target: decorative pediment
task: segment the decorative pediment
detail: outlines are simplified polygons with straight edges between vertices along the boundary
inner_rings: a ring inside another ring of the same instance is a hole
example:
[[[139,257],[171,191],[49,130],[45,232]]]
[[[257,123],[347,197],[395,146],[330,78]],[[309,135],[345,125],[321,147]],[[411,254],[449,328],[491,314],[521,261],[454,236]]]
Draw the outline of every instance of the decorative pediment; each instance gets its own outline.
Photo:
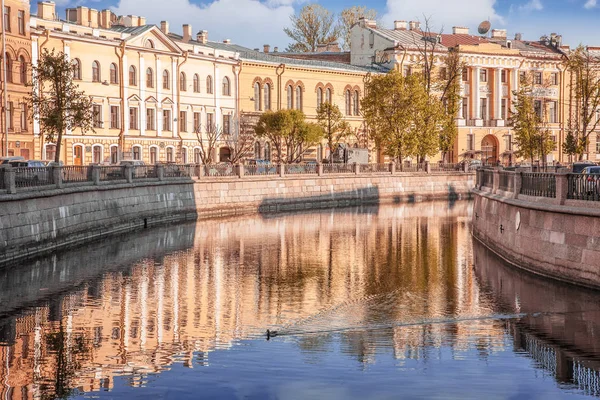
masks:
[[[171,98],[167,97],[165,98],[160,102],[164,105],[170,105],[174,104],[174,103]]]
[[[142,101],[140,97],[134,94],[132,95],[128,98],[129,103],[130,102],[140,102]]]
[[[146,98],[145,102],[148,103],[158,103],[157,99],[155,97],[151,96],[150,96]]]
[[[135,47],[142,47],[149,50],[154,49],[158,51],[174,52],[180,54],[183,52],[179,46],[159,29],[155,26],[153,26],[148,29],[143,30],[139,33],[134,33],[125,40],[128,46]]]

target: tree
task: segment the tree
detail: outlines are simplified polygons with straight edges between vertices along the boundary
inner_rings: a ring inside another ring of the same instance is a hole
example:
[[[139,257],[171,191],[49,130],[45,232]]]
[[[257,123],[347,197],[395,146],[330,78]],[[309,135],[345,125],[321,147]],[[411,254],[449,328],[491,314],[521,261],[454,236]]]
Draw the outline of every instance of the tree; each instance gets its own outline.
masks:
[[[203,136],[201,126],[197,126],[194,130],[201,149],[200,156],[203,164],[208,165],[213,164],[214,158],[218,143],[220,142],[223,135],[223,129],[214,123],[208,123],[204,125],[206,133]]]
[[[338,17],[338,25],[341,39],[343,40],[342,46],[343,50],[348,51],[350,50],[351,38],[351,30],[352,26],[359,22],[359,18],[364,18],[374,20],[377,18],[377,11],[373,9],[368,9],[364,6],[353,6],[343,10]]]
[[[321,127],[316,124],[306,122],[304,113],[298,110],[293,110],[287,109],[274,112],[267,112],[261,115],[255,128],[255,132],[259,138],[265,138],[272,143],[276,151],[276,163],[292,163],[299,162],[308,149],[321,141],[323,134]]]
[[[571,96],[570,110],[571,117],[570,124],[577,142],[576,148],[580,160],[583,159],[583,155],[588,152],[589,136],[598,126],[600,119],[596,115],[596,110],[600,108],[600,57],[594,55],[586,48],[580,45],[568,56],[567,65],[567,69],[571,75],[571,84],[570,82]]]
[[[439,148],[442,153],[442,159],[446,161],[449,152],[453,149],[456,138],[458,134],[458,128],[455,119],[457,117],[462,100],[460,83],[465,63],[460,60],[460,55],[457,48],[450,48],[447,55],[443,59],[444,64],[440,72],[438,86],[441,93],[441,101],[445,111],[439,136]]]
[[[348,136],[351,132],[348,123],[343,118],[343,116],[338,106],[329,102],[323,102],[317,109],[317,120],[324,133],[324,136],[327,141],[330,151],[329,158],[329,162],[333,163],[333,153],[340,142],[342,140]]]
[[[76,66],[68,60],[67,56],[61,52],[55,53],[54,49],[50,52],[45,48],[39,59],[37,66],[33,66],[32,83],[33,90],[27,100],[28,104],[34,111],[32,118],[38,121],[46,142],[56,143],[55,162],[59,163],[62,143],[62,136],[65,131],[80,128],[82,132],[93,131],[93,122],[92,101],[84,92],[79,90],[73,79]]]
[[[426,156],[433,156],[438,153],[443,123],[447,118],[446,114],[441,101],[438,97],[427,93],[422,76],[417,73],[406,80],[408,87],[408,93],[410,93],[410,114],[411,124],[409,130],[414,131],[409,135],[416,138],[415,143],[415,154],[418,158],[418,162],[423,162]]]
[[[308,4],[301,9],[298,15],[291,15],[290,19],[292,23],[292,28],[285,28],[284,31],[294,42],[288,46],[287,51],[300,52],[316,52],[318,44],[329,44],[337,41],[339,34],[339,27],[334,24],[334,14],[325,8],[317,4]]]
[[[239,129],[238,124],[234,124],[236,127],[231,134],[226,135],[222,135],[223,143],[231,150],[230,159],[231,163],[236,164],[243,160],[249,154],[251,154],[254,142],[254,124],[251,115],[246,114],[242,114],[239,119]]]

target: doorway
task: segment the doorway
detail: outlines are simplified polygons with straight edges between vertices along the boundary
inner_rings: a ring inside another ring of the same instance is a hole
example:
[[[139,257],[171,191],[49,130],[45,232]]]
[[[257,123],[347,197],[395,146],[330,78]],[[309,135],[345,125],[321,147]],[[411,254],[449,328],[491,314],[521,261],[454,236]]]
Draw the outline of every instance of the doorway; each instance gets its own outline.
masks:
[[[74,165],[79,166],[83,165],[83,146],[79,145],[75,145],[77,146],[74,146],[74,154],[73,152],[74,158]]]

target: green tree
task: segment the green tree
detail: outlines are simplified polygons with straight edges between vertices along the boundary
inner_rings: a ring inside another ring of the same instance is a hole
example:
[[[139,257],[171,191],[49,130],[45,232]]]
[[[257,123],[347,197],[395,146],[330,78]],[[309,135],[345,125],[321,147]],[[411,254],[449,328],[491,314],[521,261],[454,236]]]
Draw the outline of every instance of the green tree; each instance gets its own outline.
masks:
[[[293,41],[288,47],[287,51],[300,52],[316,52],[318,44],[329,44],[337,41],[339,36],[340,30],[339,26],[334,24],[335,15],[325,8],[318,4],[308,4],[303,7],[297,15],[291,15],[290,18],[292,24],[291,28],[285,28],[284,31]]]
[[[342,114],[338,106],[329,102],[323,102],[317,109],[317,120],[324,133],[324,136],[327,141],[330,151],[329,158],[329,162],[333,163],[333,153],[340,142],[340,141],[350,135],[351,131],[348,123],[344,119]]]
[[[373,9],[368,9],[364,6],[353,6],[343,10],[338,17],[338,24],[340,36],[343,41],[342,46],[343,50],[348,51],[350,50],[351,38],[351,30],[352,26],[359,22],[359,18],[365,18],[371,20],[375,20],[377,17],[377,11]]]
[[[458,48],[450,48],[447,55],[443,59],[444,65],[440,71],[438,85],[441,95],[441,99],[444,112],[439,137],[439,148],[442,153],[442,159],[447,162],[448,154],[453,148],[458,134],[458,129],[456,120],[462,100],[460,92],[461,90],[460,84],[462,75],[462,71],[466,64],[460,60],[460,56]]]
[[[65,131],[80,128],[82,132],[93,131],[93,122],[92,101],[84,92],[78,90],[78,85],[74,83],[75,65],[69,61],[66,55],[61,52],[55,53],[54,49],[50,52],[45,48],[39,59],[37,66],[33,66],[32,83],[33,89],[27,101],[34,111],[32,118],[38,121],[46,142],[56,143],[55,162],[59,162],[62,142],[62,136]]]
[[[320,126],[316,124],[306,122],[304,113],[298,110],[293,110],[287,109],[274,112],[267,112],[261,115],[255,128],[255,132],[258,137],[266,139],[273,144],[276,152],[276,162],[294,163],[300,161],[302,157],[310,147],[320,142],[323,137],[323,132]]]
[[[422,75],[418,74],[407,79],[408,91],[410,93],[411,113],[410,117],[411,121],[410,129],[413,131],[410,137],[416,137],[415,146],[415,153],[420,163],[428,156],[433,156],[439,152],[440,137],[446,116],[441,100],[436,96],[427,93],[423,80]]]

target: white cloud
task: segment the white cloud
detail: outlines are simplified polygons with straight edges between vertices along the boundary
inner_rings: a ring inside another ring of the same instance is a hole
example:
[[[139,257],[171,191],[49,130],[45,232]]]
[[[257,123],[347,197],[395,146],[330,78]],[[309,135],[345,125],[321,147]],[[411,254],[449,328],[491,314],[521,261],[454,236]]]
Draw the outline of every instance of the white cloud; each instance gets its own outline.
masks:
[[[443,26],[445,32],[450,32],[452,26],[476,26],[483,20],[490,19],[492,22],[503,23],[503,18],[496,12],[494,6],[497,0],[422,0],[418,1],[396,0],[387,0],[387,11],[382,18],[382,22],[387,26],[392,26],[393,20],[419,20],[423,21],[424,16],[431,17],[431,22],[433,26],[433,30],[438,30]]]
[[[519,6],[517,10],[525,12],[534,11],[539,11],[543,9],[543,6],[540,0],[531,0],[527,3]],[[591,1],[596,1],[594,0],[588,0]]]
[[[183,24],[191,24],[194,33],[202,29],[208,31],[209,40],[218,41],[225,39],[231,39],[235,43],[254,48],[262,48],[262,44],[269,44],[283,48],[290,42],[283,31],[284,27],[288,26],[290,21],[289,16],[295,12],[291,4],[295,0],[270,0],[266,3],[255,0],[215,0],[207,5],[199,6],[191,3],[187,0],[170,0],[166,3],[162,0],[120,0],[119,4],[112,10],[119,15],[125,15],[132,14],[146,17],[148,23],[159,25],[162,20],[168,21],[172,32],[181,33]]]
[[[596,7],[597,5],[597,0],[587,0],[585,4],[584,3],[584,8],[587,9],[591,9]]]

